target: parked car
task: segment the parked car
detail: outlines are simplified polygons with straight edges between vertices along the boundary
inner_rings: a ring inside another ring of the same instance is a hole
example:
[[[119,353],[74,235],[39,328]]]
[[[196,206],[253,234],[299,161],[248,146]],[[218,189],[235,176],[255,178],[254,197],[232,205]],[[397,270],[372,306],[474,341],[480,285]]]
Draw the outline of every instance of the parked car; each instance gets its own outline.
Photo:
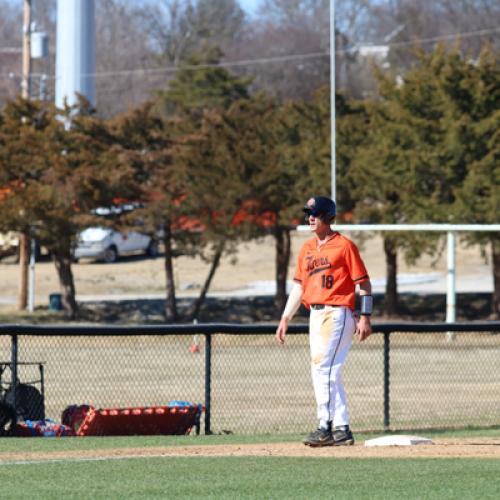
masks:
[[[0,233],[0,259],[11,257],[15,256],[17,262],[19,259],[19,232],[10,231],[5,233]],[[40,245],[38,241],[35,241],[35,257],[36,261],[49,257],[50,253],[46,247]],[[30,250],[31,248],[31,240],[30,242]]]
[[[100,227],[90,227],[80,233],[78,239],[74,252],[74,256],[75,260],[84,259],[89,259],[102,260],[107,263],[116,262],[120,256],[143,253],[150,257],[155,257],[159,254],[158,241],[153,239],[149,236],[135,231],[120,232],[110,228]]]
[[[13,255],[17,255],[19,250],[19,237],[18,233],[12,232],[8,232],[4,233],[0,233],[0,258],[2,258]]]

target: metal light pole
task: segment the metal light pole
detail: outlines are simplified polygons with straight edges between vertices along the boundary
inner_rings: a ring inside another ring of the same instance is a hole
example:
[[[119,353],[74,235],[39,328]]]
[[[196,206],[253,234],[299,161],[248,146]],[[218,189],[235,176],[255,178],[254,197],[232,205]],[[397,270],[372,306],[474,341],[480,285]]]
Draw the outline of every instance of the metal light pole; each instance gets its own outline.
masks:
[[[335,80],[335,11],[334,0],[330,0],[330,101],[331,113],[330,111],[331,119],[331,197],[335,202],[336,198],[336,121],[335,98],[336,89]]]
[[[63,108],[65,103],[71,106],[78,102],[77,94],[83,95],[91,104],[95,105],[95,0],[57,0],[57,39],[56,62],[55,103],[58,108]]]

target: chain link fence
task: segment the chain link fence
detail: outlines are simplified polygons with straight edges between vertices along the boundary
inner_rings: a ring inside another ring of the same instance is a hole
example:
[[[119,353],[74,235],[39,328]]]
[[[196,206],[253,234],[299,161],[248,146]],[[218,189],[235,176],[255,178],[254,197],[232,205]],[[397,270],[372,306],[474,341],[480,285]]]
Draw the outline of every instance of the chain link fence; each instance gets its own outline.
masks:
[[[45,417],[60,421],[62,411],[69,405],[89,404],[97,408],[115,408],[164,405],[173,400],[183,400],[206,405],[201,425],[205,432],[247,434],[308,432],[317,424],[310,369],[307,325],[292,325],[285,346],[277,345],[274,338],[275,325],[203,325],[199,324],[138,327],[29,327],[0,325],[0,400],[10,398],[15,374],[20,383],[33,388],[42,396]],[[350,410],[352,427],[356,430],[409,429],[433,427],[487,426],[500,424],[500,322],[477,324],[383,324],[374,326],[374,335],[364,343],[355,342],[344,369],[344,377]],[[456,331],[452,341],[448,331]]]

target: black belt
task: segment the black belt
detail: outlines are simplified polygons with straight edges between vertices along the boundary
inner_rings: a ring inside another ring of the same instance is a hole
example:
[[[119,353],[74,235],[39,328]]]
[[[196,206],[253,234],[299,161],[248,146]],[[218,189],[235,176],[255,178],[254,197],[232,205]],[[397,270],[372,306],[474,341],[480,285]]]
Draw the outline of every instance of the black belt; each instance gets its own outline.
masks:
[[[340,307],[342,306],[338,306],[327,304],[312,304],[311,303],[310,308],[316,310],[321,310],[327,307]]]

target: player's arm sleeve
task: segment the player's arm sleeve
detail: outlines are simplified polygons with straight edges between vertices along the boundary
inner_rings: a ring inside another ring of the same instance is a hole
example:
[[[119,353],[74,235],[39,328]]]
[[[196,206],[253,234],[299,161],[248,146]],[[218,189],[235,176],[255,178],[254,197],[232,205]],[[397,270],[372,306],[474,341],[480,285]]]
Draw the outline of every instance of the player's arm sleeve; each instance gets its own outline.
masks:
[[[300,306],[303,293],[303,271],[302,267],[303,257],[303,247],[298,255],[296,269],[294,277],[294,282],[286,303],[285,308],[283,312],[282,317],[291,320],[299,308]]]
[[[352,281],[357,285],[369,280],[369,276],[358,249],[353,243],[347,247],[345,256],[346,260],[349,270]]]
[[[301,284],[297,282],[294,282],[282,315],[282,319],[284,317],[291,320],[299,308],[300,307],[303,290]]]

